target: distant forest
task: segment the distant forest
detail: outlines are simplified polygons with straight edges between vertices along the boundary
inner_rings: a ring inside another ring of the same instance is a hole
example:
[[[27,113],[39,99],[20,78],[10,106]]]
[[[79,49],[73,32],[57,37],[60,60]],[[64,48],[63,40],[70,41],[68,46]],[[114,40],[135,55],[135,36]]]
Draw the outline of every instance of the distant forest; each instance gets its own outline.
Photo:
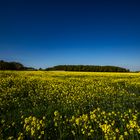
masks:
[[[30,67],[26,67],[22,64],[18,62],[7,62],[3,60],[0,60],[0,70],[36,70],[34,68]]]
[[[74,71],[89,72],[128,72],[131,70],[115,66],[104,66],[88,65],[57,65],[59,66],[50,67],[45,69],[41,69],[41,68],[38,70],[53,71]],[[0,60],[0,70],[37,70],[37,69],[30,67],[26,67],[22,64],[18,62],[7,62],[3,60]]]
[[[48,71],[53,71],[57,70],[62,71],[76,71],[91,72],[128,72],[131,70],[115,66],[102,66],[88,65],[59,65],[57,66],[52,67],[45,69]]]

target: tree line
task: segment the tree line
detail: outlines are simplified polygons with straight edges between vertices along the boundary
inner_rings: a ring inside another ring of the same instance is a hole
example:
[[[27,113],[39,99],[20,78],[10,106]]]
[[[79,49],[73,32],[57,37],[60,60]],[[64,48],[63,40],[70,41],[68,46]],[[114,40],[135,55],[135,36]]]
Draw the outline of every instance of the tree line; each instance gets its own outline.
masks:
[[[0,60],[0,70],[36,70],[34,68],[30,67],[26,67],[22,64],[18,62],[7,62],[3,60]]]
[[[46,68],[46,71],[57,71],[55,70],[64,71],[76,71],[91,72],[128,72],[131,70],[120,67],[114,66],[103,66],[89,65],[57,65],[57,66]]]
[[[44,69],[40,68],[39,70],[52,71],[73,71],[94,72],[128,72],[131,70],[120,67],[114,66],[104,66],[88,65],[56,65],[58,66],[51,67]],[[18,62],[7,62],[3,60],[0,60],[0,70],[37,70],[37,69],[30,67],[26,67],[22,64]]]

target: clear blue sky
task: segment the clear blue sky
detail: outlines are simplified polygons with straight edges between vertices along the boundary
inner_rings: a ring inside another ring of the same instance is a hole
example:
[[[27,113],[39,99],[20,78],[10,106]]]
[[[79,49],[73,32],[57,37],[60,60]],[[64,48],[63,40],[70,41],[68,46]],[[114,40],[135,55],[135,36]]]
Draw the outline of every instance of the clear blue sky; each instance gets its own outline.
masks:
[[[108,65],[120,66],[134,70],[140,70],[140,0],[32,0],[0,0],[0,59],[8,61],[18,61],[27,66],[32,66],[37,68],[41,67],[44,68],[60,64],[75,64]]]

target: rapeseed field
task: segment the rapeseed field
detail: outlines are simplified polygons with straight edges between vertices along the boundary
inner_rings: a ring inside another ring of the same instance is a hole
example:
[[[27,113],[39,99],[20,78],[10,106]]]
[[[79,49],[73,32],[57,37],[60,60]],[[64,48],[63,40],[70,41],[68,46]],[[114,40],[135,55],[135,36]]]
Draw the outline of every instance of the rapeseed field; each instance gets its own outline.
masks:
[[[49,72],[41,71],[0,71],[0,140],[38,140],[38,139],[45,140],[140,140],[140,73],[111,73],[77,72]]]

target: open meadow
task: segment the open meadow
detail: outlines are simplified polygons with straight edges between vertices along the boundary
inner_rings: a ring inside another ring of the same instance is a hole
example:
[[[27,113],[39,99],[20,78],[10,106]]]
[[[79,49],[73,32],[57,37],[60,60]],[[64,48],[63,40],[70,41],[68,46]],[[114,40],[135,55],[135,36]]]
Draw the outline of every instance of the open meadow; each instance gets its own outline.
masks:
[[[125,139],[136,140],[140,140],[140,73],[111,73],[79,72],[55,72],[47,71],[49,72],[41,71],[0,71],[0,140],[12,140],[16,139],[21,140],[25,139],[30,140],[30,139],[37,140],[39,139],[44,140],[90,140],[90,139],[97,140],[121,140]]]

